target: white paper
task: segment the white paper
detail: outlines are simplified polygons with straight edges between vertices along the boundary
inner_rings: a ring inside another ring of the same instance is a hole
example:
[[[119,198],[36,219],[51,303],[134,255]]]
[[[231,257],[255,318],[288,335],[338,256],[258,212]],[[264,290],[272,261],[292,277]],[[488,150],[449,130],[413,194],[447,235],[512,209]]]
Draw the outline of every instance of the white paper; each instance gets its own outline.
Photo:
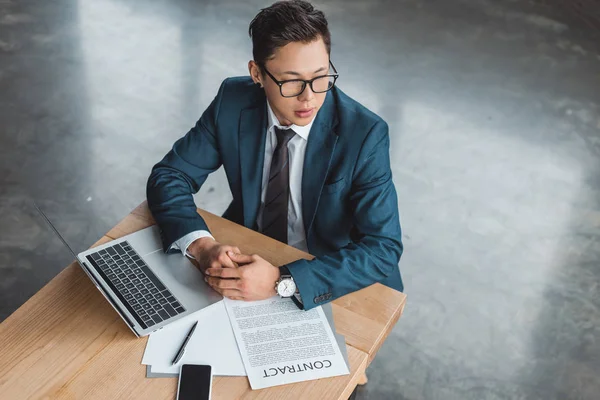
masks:
[[[179,373],[182,364],[193,364],[212,365],[213,374],[219,376],[246,376],[245,370],[228,317],[224,304],[220,301],[209,307],[188,316],[150,335],[141,364],[150,365],[153,373]],[[172,361],[192,326],[197,320],[198,324],[187,346],[183,357],[175,366],[171,366]]]
[[[250,384],[253,389],[257,389],[297,382],[349,374],[348,369],[327,319],[321,307],[306,311],[298,309],[291,299],[275,297],[266,300],[253,302],[237,301],[225,298],[224,301]]]

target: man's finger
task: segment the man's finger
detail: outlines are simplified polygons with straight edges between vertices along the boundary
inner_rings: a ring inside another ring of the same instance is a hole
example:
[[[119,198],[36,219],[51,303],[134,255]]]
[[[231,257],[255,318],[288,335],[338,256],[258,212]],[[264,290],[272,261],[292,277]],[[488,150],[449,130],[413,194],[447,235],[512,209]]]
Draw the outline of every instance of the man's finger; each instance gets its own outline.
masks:
[[[236,268],[237,266],[231,259],[228,255],[229,252],[225,253],[221,253],[218,258],[218,260],[222,267],[229,268]]]
[[[245,264],[252,263],[254,260],[252,256],[248,255],[240,254],[229,251],[227,254],[228,254],[231,259],[235,262],[239,264]]]
[[[208,277],[204,280],[212,287],[216,289],[230,289],[235,290],[239,292],[239,280],[233,279],[224,279],[213,277]],[[240,295],[240,293],[237,294]]]
[[[213,277],[226,278],[240,278],[240,273],[238,269],[236,268],[210,268],[206,270],[206,274]]]

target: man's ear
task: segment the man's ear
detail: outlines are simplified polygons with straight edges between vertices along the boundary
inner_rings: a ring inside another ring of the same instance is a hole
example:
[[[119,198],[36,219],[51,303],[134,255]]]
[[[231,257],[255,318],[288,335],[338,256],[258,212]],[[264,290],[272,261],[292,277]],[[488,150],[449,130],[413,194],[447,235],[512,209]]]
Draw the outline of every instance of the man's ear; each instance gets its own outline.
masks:
[[[262,88],[263,86],[261,79],[262,79],[260,72],[260,70],[257,64],[254,60],[250,60],[248,64],[248,67],[250,75],[254,82]]]

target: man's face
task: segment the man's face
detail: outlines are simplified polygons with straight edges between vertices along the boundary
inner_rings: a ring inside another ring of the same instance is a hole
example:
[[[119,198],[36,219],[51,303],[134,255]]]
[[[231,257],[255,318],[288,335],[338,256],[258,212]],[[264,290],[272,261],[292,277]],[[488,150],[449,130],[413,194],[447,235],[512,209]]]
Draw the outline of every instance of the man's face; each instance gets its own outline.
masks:
[[[279,81],[294,79],[310,80],[315,77],[328,74],[329,68],[329,57],[324,41],[320,38],[310,43],[292,42],[276,50],[273,58],[266,62],[266,69]],[[314,93],[308,84],[302,93],[295,97],[282,97],[279,86],[266,74],[261,74],[260,79],[270,105],[282,125],[293,125],[304,126],[308,124],[315,118],[325,99],[327,93]]]

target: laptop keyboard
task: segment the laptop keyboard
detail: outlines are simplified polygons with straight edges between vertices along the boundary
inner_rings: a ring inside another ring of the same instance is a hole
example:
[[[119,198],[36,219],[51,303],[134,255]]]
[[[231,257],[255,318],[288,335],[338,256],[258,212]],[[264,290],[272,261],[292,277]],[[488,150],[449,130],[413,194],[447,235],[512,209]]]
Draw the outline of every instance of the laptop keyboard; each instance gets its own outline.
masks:
[[[100,274],[141,326],[145,329],[182,313],[186,310],[173,295],[162,283],[130,245],[125,241],[101,250],[86,257]]]

